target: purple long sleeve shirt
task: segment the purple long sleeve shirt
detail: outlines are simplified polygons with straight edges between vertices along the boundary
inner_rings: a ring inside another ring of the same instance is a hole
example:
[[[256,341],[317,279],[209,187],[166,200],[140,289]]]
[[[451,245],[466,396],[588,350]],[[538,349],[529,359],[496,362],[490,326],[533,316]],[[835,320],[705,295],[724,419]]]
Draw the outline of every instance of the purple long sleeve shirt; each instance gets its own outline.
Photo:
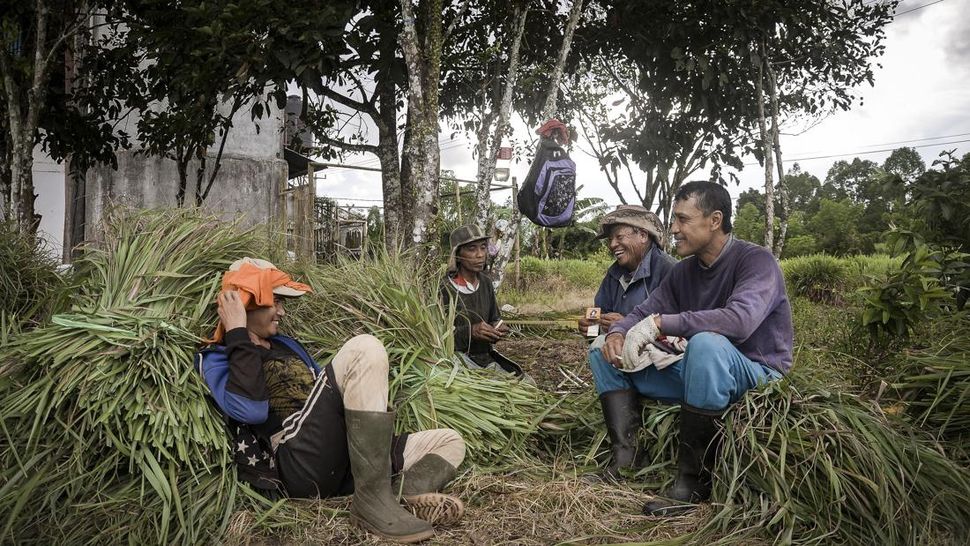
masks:
[[[705,268],[695,255],[680,261],[646,301],[640,304],[622,320],[614,324],[609,333],[625,333],[638,322],[653,314],[661,315],[662,334],[689,338],[699,332],[712,332],[725,336],[749,359],[765,364],[784,374],[788,372],[792,363],[793,333],[791,307],[786,293],[783,275],[771,252],[760,246],[738,239],[731,239],[711,266]]]

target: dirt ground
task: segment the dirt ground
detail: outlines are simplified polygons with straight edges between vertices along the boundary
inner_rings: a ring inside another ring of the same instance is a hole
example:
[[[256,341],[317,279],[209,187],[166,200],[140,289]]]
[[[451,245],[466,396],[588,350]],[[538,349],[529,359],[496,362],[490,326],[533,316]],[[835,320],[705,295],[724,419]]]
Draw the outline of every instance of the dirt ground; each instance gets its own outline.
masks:
[[[576,392],[593,388],[592,376],[587,364],[588,342],[578,335],[566,335],[561,339],[522,337],[514,336],[500,342],[496,347],[499,352],[520,364],[523,368],[536,382],[540,389],[552,392]]]

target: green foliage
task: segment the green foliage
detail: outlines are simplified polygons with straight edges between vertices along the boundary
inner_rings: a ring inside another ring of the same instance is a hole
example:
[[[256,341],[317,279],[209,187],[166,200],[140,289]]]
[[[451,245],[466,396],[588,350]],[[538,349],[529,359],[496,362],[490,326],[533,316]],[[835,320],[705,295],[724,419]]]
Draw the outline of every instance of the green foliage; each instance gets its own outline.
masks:
[[[839,300],[846,284],[846,269],[844,261],[834,257],[822,254],[787,259],[780,263],[785,277],[786,286],[790,294],[806,297],[813,301],[833,303]]]
[[[67,277],[56,271],[57,261],[44,250],[42,240],[14,229],[10,224],[0,222],[0,271],[0,313],[29,325],[35,325],[41,323],[51,314],[63,308],[67,298]]]
[[[859,232],[858,223],[863,213],[864,208],[848,199],[836,201],[824,198],[819,201],[819,210],[808,222],[808,228],[816,239],[820,251],[835,255],[842,256],[860,252],[862,248],[862,240]]]
[[[928,429],[937,437],[947,442],[954,456],[970,462],[970,314],[962,312],[945,319],[949,329],[945,334],[931,339],[928,347],[907,352],[902,362],[899,380],[892,386],[899,391],[907,414],[917,426]]]
[[[874,338],[881,332],[897,336],[907,336],[917,324],[933,314],[941,305],[952,297],[952,292],[947,291],[941,282],[956,265],[963,269],[964,254],[932,249],[912,233],[896,230],[890,234],[894,248],[909,248],[899,269],[871,279],[869,285],[860,289],[864,302],[862,325],[868,328]]]
[[[752,202],[748,202],[741,206],[739,201],[740,208],[732,219],[734,235],[741,239],[759,244],[763,244],[764,240],[765,226],[765,217],[756,204]]]

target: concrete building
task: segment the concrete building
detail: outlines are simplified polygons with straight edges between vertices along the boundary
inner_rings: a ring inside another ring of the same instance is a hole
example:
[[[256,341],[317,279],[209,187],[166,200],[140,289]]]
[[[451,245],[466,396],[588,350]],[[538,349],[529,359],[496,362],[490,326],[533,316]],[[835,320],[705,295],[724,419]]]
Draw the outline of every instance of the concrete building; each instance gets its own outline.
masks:
[[[209,195],[201,207],[217,213],[227,220],[238,220],[242,226],[265,225],[267,230],[282,231],[287,229],[284,219],[286,215],[285,197],[287,188],[288,164],[284,156],[283,111],[275,108],[265,118],[252,122],[248,108],[243,108],[234,116],[221,161],[221,166]],[[75,217],[84,219],[84,240],[96,238],[100,221],[108,207],[119,205],[141,208],[175,207],[178,188],[178,176],[174,160],[140,154],[136,149],[117,152],[118,169],[102,166],[89,170],[85,182],[83,199],[78,198],[78,204],[83,210]],[[51,253],[58,256],[69,254],[64,244],[71,239],[71,226],[65,215],[72,213],[66,203],[71,199],[70,184],[63,164],[54,163],[38,146],[34,154],[34,181],[37,195],[36,210],[42,217],[39,230],[49,243]],[[190,164],[186,203],[192,204],[194,192],[194,173],[197,165]],[[132,134],[138,121],[137,115],[132,115],[119,128]],[[211,172],[217,148],[213,147],[208,155],[206,172]]]

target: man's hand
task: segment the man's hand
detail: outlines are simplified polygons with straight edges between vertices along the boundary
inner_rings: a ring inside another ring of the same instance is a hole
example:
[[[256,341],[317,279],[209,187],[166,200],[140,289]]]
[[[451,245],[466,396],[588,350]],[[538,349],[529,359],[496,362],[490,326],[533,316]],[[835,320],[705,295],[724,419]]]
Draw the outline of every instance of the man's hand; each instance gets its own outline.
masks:
[[[656,340],[660,333],[656,314],[645,318],[632,327],[627,333],[622,352],[623,362],[623,368],[627,370],[633,370],[638,366],[641,360],[641,354],[646,352],[652,341]]]
[[[601,350],[605,359],[608,362],[616,368],[622,368],[622,352],[625,338],[624,334],[618,332],[607,335],[605,339],[605,343]]]
[[[472,339],[478,341],[492,343],[496,342],[504,336],[504,333],[490,324],[484,321],[481,321],[471,326],[470,333]]]
[[[247,325],[247,317],[245,308],[239,295],[238,290],[223,290],[219,295],[217,299],[218,307],[218,314],[224,327],[227,332],[233,329],[241,327],[246,329]]]
[[[614,312],[608,313],[602,315],[599,321],[602,331],[608,331],[611,326],[616,322],[623,319],[624,317],[622,314]]]
[[[591,326],[597,323],[597,321],[585,318],[586,317],[581,317],[578,321],[579,331],[583,336],[587,335],[588,329]]]

